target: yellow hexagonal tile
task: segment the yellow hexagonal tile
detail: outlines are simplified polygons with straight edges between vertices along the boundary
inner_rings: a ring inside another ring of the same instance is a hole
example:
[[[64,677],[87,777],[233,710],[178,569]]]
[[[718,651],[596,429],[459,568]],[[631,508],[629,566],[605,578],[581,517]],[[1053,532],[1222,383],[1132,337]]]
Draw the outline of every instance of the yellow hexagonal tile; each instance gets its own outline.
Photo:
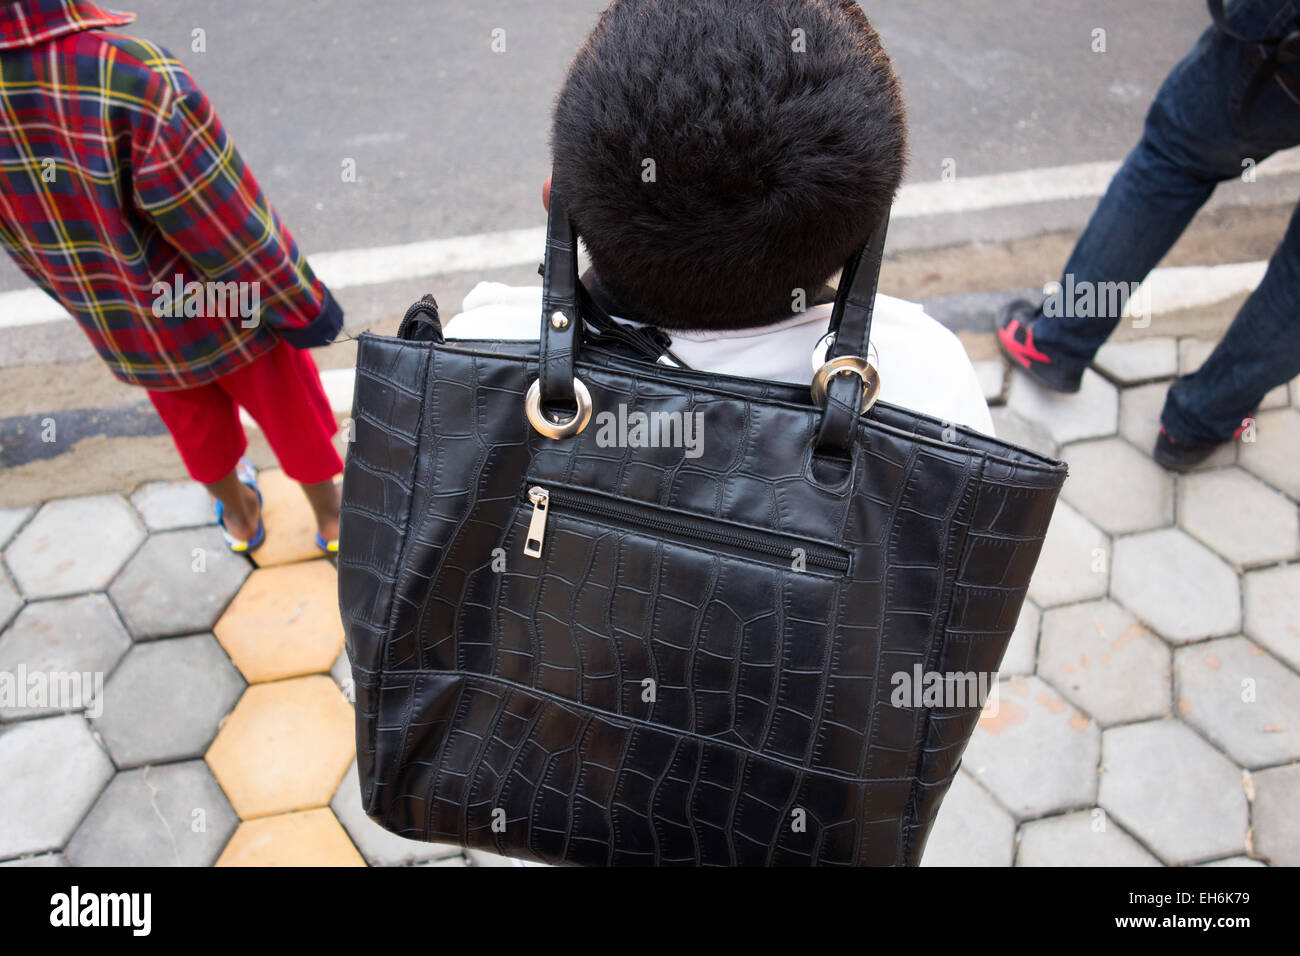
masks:
[[[257,570],[250,575],[214,629],[214,634],[250,684],[328,671],[343,645],[344,635],[338,605],[336,572],[330,561],[320,560]]]
[[[290,479],[281,469],[269,469],[258,473],[258,484],[263,496],[263,517],[267,533],[266,542],[250,555],[258,567],[272,567],[321,557],[322,553],[314,544],[317,529],[314,514],[299,484]]]
[[[327,805],[347,770],[355,750],[353,710],[329,676],[318,675],[250,686],[223,724],[205,759],[240,818],[244,820]]]
[[[222,867],[258,867],[297,866],[315,867],[366,866],[365,862],[330,809],[317,809],[284,814],[242,823],[215,864]]]

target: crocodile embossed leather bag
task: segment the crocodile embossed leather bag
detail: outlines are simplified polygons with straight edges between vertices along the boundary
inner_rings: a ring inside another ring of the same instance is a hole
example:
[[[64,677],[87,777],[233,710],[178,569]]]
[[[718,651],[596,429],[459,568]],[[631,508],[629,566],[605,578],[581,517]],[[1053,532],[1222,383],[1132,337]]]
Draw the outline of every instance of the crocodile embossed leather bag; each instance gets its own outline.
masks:
[[[825,363],[809,387],[707,373],[668,364],[626,347],[578,280],[573,227],[554,194],[547,244],[539,342],[444,341],[434,305],[416,304],[396,339],[367,334],[360,338],[352,440],[344,484],[338,586],[356,692],[357,744],[363,803],[368,815],[396,834],[554,863],[728,865],[915,865],[981,709],[964,695],[898,700],[899,675],[941,674],[947,688],[996,671],[1016,622],[1066,471],[1061,462],[875,399],[881,383],[865,357],[886,226],[883,222],[842,275]],[[606,411],[648,431],[618,435]],[[691,448],[677,438],[690,426],[708,439]]]

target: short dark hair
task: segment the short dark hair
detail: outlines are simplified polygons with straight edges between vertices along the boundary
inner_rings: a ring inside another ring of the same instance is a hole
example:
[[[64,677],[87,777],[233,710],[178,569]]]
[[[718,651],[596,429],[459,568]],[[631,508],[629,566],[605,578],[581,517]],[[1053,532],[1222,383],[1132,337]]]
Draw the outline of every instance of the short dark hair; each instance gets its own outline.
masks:
[[[556,101],[552,138],[554,184],[587,246],[599,283],[629,317],[668,328],[738,328],[771,323],[793,312],[795,289],[805,289],[809,298],[863,243],[893,202],[906,164],[906,117],[897,77],[873,27],[853,0],[614,0],[577,53]]]

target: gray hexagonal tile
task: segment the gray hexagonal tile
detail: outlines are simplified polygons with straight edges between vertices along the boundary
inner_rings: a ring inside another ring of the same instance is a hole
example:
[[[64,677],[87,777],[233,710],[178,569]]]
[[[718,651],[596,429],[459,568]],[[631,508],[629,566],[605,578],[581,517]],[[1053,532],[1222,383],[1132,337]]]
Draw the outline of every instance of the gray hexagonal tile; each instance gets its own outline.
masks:
[[[0,550],[4,547],[23,524],[33,514],[34,508],[27,507],[25,508],[0,509]]]
[[[1176,341],[1169,337],[1151,337],[1132,341],[1107,343],[1098,350],[1094,360],[1094,367],[1110,380],[1120,386],[1131,386],[1175,377],[1178,370],[1178,353]]]
[[[1239,568],[1287,560],[1300,556],[1300,517],[1295,503],[1241,469],[1234,467],[1182,476],[1179,483],[1179,525]]]
[[[1029,822],[1021,827],[1016,860],[1018,866],[1045,867],[1157,867],[1162,864],[1128,834],[1107,817],[1104,809],[1096,808]]]
[[[1300,412],[1290,408],[1260,413],[1256,420],[1254,441],[1246,441],[1247,435],[1242,436],[1240,456],[1241,465],[1264,481],[1282,491],[1294,500],[1300,500],[1300,438]]]
[[[0,713],[6,720],[70,711],[87,710],[93,716],[101,708],[104,681],[130,646],[130,640],[109,601],[100,593],[78,597],[28,604],[0,636],[0,675],[6,675],[10,693],[0,693]]]
[[[137,645],[127,655],[104,687],[103,715],[93,722],[118,768],[201,757],[215,737],[222,719],[233,709],[245,687],[245,681],[212,635],[207,634]]]
[[[47,502],[17,535],[5,553],[5,559],[21,592],[30,600],[104,590],[145,537],[145,531],[131,506],[120,495],[100,495]]]
[[[1168,640],[1178,643],[1237,632],[1241,629],[1240,595],[1237,574],[1213,552],[1178,529],[1165,529],[1119,539],[1115,544],[1111,595]]]
[[[22,598],[10,580],[3,566],[0,564],[0,630],[2,630],[23,604]]]
[[[330,806],[367,862],[373,866],[399,866],[424,861],[463,856],[460,846],[436,844],[406,839],[390,832],[372,821],[362,809],[357,765],[354,760],[333,798]]]
[[[985,400],[991,405],[998,405],[1004,402],[1006,385],[1007,365],[1001,358],[997,359],[981,361],[973,363],[977,378],[980,384]]]
[[[1016,825],[1014,818],[964,772],[959,771],[941,805],[928,839],[921,863],[923,867],[1004,867],[1012,864]]]
[[[47,852],[64,846],[79,822],[113,774],[112,762],[96,742],[87,723],[80,715],[66,715],[11,724],[0,730],[0,809],[0,858]]]
[[[1300,759],[1300,678],[1254,644],[1242,637],[1231,637],[1179,649],[1175,656],[1175,692],[1180,716],[1228,754],[1237,763],[1250,769]]]
[[[150,531],[157,532],[215,524],[215,517],[211,498],[203,486],[191,481],[173,482],[151,482],[142,485],[133,492],[130,499]]]
[[[1065,697],[1104,726],[1164,716],[1170,712],[1171,653],[1167,645],[1144,628],[1130,613],[1107,599],[1049,610],[1044,614],[1038,674],[1060,691]]]
[[[64,867],[68,865],[62,854],[54,853],[47,853],[13,859],[0,862],[0,867]]]
[[[1253,639],[1300,672],[1300,564],[1249,572],[1244,578],[1245,632]]]
[[[1240,769],[1175,718],[1110,728],[1103,733],[1100,805],[1168,864],[1184,864],[1244,853],[1250,817]]]
[[[217,527],[169,532],[153,535],[133,557],[109,589],[109,593],[136,641],[211,630],[252,569],[246,558],[229,552]]]
[[[1055,458],[1059,451],[1059,445],[1041,424],[1028,421],[1005,406],[1005,405],[989,408],[996,434],[1000,440],[1024,447],[1041,454]]]
[[[1084,372],[1080,392],[1070,395],[1055,392],[1042,387],[1026,375],[1012,375],[1007,404],[1010,409],[1031,422],[1039,423],[1058,444],[1111,435],[1116,432],[1118,419],[1118,393],[1114,385],[1090,369]]]
[[[1113,535],[1154,529],[1174,523],[1174,477],[1122,438],[1114,437],[1069,445],[1063,450],[1063,457],[1071,470],[1062,492],[1064,499],[1105,532]]]
[[[996,714],[986,709],[966,751],[963,766],[1007,808],[1022,819],[1093,804],[1096,798],[1100,734],[1095,723],[1066,702],[1051,687],[1035,677],[1000,681]]]
[[[346,647],[343,647],[330,669],[330,675],[343,692],[346,699],[351,703],[355,704],[355,687],[352,674],[351,666]]]
[[[1274,866],[1300,866],[1300,813],[1296,812],[1300,804],[1300,763],[1254,773],[1251,778],[1254,791],[1253,815],[1255,852]]]
[[[1179,376],[1185,376],[1197,371],[1218,345],[1217,340],[1207,340],[1187,337],[1179,340],[1178,344],[1179,360]]]
[[[1110,539],[1067,503],[1058,501],[1028,592],[1030,599],[1043,608],[1100,597],[1106,594],[1108,587],[1111,553]]]
[[[1033,674],[1036,670],[1041,616],[1041,611],[1032,601],[1026,600],[1023,604],[1013,633],[999,669],[999,674],[1003,676],[1016,676]]]
[[[73,866],[207,866],[213,864],[238,825],[239,819],[209,769],[201,759],[180,763],[149,767],[117,774],[74,834],[65,854]]]
[[[1169,386],[1164,382],[1124,389],[1120,397],[1119,420],[1119,434],[1144,453],[1150,455],[1161,427],[1161,415]],[[1239,443],[1229,442],[1213,453],[1197,468],[1204,469],[1220,467],[1234,463],[1237,459]]]
[[[1263,867],[1267,865],[1261,861],[1244,856],[1236,856],[1195,865],[1198,867],[1213,868],[1248,867]]]

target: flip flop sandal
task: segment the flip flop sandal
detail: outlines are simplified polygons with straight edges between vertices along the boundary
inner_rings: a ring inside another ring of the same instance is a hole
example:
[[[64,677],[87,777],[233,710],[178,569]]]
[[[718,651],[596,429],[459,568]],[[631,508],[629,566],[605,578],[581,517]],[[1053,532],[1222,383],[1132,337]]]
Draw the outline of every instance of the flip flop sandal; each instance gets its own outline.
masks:
[[[326,554],[337,554],[339,549],[338,539],[327,540],[318,532],[315,536],[315,543],[317,548]]]
[[[214,502],[215,512],[219,527],[230,551],[237,553],[248,553],[254,551],[263,544],[266,538],[266,533],[260,510],[263,502],[262,495],[256,481],[256,470],[246,458],[241,458],[236,467],[236,474],[241,483],[253,489],[259,501],[259,515],[258,526],[252,539],[246,541],[234,537],[227,529],[224,522],[224,506],[219,500]]]

